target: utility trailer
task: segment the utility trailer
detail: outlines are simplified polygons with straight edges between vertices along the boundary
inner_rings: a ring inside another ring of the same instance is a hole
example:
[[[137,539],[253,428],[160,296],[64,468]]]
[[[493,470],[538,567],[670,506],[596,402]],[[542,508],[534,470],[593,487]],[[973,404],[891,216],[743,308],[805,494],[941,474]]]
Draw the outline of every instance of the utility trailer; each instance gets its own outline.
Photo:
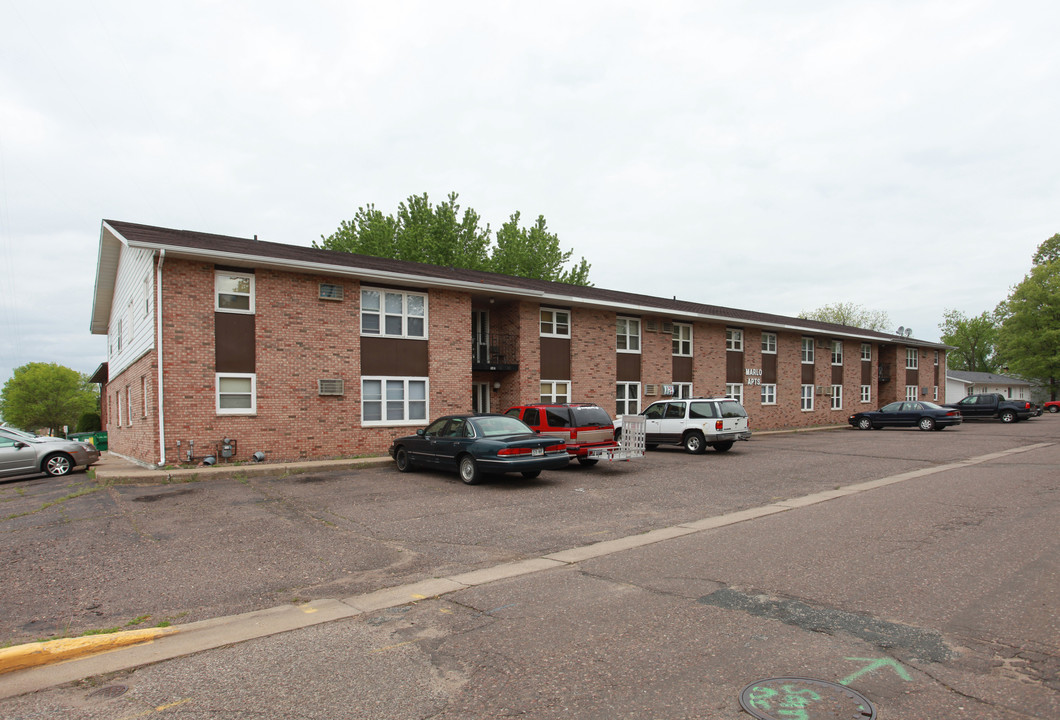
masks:
[[[587,457],[591,459],[613,461],[627,461],[645,456],[646,417],[639,415],[623,415],[621,419],[622,431],[618,442],[609,446],[590,448]]]

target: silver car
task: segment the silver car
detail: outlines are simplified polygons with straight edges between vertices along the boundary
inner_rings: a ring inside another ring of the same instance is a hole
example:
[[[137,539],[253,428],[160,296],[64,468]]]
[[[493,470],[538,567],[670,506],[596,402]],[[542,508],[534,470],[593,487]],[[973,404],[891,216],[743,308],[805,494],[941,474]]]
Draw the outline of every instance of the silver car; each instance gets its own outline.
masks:
[[[75,468],[81,466],[87,467],[100,459],[100,451],[92,444],[58,438],[37,436],[3,426],[0,430],[0,477],[32,474],[42,472],[54,476],[68,475]]]

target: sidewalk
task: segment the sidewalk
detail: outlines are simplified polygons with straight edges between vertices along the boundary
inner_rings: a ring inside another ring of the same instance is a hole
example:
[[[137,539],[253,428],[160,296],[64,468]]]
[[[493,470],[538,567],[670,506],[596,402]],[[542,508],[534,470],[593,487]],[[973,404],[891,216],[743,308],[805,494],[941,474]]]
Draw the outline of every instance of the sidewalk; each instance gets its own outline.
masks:
[[[212,477],[227,477],[238,475],[245,477],[268,477],[294,475],[317,471],[332,471],[384,465],[394,461],[387,455],[381,456],[283,463],[220,463],[216,465],[185,468],[176,467],[157,469],[146,468],[104,450],[99,461],[89,468],[90,475],[100,484],[176,483],[206,480]]]

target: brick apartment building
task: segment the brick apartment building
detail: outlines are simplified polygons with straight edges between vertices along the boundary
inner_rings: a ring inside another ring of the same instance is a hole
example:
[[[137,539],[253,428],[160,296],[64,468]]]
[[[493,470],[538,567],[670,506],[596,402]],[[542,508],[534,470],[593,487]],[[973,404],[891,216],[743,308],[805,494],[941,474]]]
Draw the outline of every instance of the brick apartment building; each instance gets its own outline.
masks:
[[[857,328],[677,300],[216,235],[103,220],[90,331],[108,336],[108,359],[94,378],[103,384],[103,412],[112,452],[148,465],[177,464],[220,453],[222,439],[230,439],[231,460],[246,460],[261,451],[270,462],[383,453],[394,436],[408,433],[438,415],[471,409],[501,411],[517,403],[548,401],[596,402],[614,415],[638,411],[651,402],[670,396],[734,396],[743,402],[757,430],[843,424],[851,412],[903,398],[936,400],[945,381],[945,346]]]

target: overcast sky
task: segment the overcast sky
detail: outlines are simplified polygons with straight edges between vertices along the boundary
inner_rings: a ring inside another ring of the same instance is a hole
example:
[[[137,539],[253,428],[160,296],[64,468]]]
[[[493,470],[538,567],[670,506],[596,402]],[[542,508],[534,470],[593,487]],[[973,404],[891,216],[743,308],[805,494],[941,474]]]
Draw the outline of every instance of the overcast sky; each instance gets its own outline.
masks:
[[[255,1],[151,2],[0,0],[0,385],[27,361],[55,362],[89,373],[105,360],[105,339],[88,332],[102,218],[309,246],[370,202],[389,214],[412,193],[441,200],[452,190],[495,229],[520,210],[525,224],[542,214],[565,248],[590,261],[596,286],[789,315],[838,301],[880,310],[924,340],[936,340],[943,310],[990,311],[1027,272],[1036,246],[1060,230],[1060,2],[972,1],[543,2]]]

